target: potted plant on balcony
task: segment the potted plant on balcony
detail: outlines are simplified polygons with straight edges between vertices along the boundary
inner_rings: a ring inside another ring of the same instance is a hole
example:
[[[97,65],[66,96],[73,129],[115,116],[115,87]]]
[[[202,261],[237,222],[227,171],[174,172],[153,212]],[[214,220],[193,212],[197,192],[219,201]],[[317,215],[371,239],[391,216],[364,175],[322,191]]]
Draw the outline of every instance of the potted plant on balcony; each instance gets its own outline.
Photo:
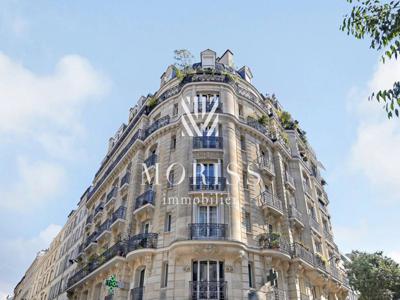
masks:
[[[269,240],[268,234],[266,233],[264,233],[259,235],[259,246],[262,248],[267,248]]]
[[[154,97],[150,97],[150,98],[147,105],[148,105],[148,106],[150,110],[154,108],[157,104],[158,103],[158,99]]]
[[[272,249],[276,249],[280,248],[280,244],[281,234],[277,232],[272,232],[269,237],[270,239],[270,246]]]
[[[264,125],[262,126],[266,126],[268,123],[268,117],[265,115],[261,115],[257,120],[259,124]]]

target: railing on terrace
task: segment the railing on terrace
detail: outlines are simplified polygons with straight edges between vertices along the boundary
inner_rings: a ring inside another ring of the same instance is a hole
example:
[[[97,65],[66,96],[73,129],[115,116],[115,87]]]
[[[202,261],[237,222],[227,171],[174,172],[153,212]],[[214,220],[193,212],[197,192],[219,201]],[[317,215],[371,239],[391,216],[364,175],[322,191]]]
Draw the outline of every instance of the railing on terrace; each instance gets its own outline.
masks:
[[[118,190],[117,186],[114,186],[111,190],[107,195],[106,200],[108,202],[113,198],[117,197]]]
[[[282,201],[268,191],[266,190],[259,195],[259,199],[261,206],[270,206],[282,212],[283,212]]]
[[[147,204],[151,204],[154,205],[155,197],[155,191],[149,189],[139,196],[137,198],[135,204],[135,210]]]
[[[110,221],[110,225],[112,225],[116,220],[121,219],[125,219],[126,215],[126,207],[122,206],[120,206],[112,215]]]
[[[144,296],[144,293],[145,287],[136,287],[132,289],[131,290],[131,295],[130,299],[133,300],[142,300]]]
[[[129,184],[131,174],[130,172],[126,172],[126,174],[121,178],[120,187],[124,186],[125,184]]]
[[[144,137],[146,138],[154,132],[160,128],[161,128],[169,124],[170,120],[170,116],[168,115],[167,115],[153,122],[145,131]]]
[[[201,240],[203,239],[208,240],[213,240],[224,239],[226,238],[227,230],[227,224],[211,223],[191,223],[193,224],[189,224],[189,239],[194,240]]]
[[[157,246],[158,234],[156,233],[143,233],[130,237],[128,241],[128,252],[129,252],[140,249],[147,248],[156,248]]]
[[[296,258],[299,258],[308,263],[312,265],[314,264],[314,256],[312,252],[304,247],[304,246],[296,242],[292,246],[292,256]]]
[[[151,154],[146,160],[145,158],[144,164],[147,166],[145,167],[150,167],[155,165],[157,161],[157,155],[153,153],[154,154]]]
[[[191,281],[190,284],[190,300],[212,299],[227,300],[227,281]]]
[[[110,229],[110,224],[111,226],[110,219],[109,219],[105,221],[99,226],[98,231],[98,236],[99,236],[104,232]]]
[[[193,149],[201,149],[205,148],[210,149],[222,149],[223,145],[223,139],[222,137],[210,136],[202,136],[200,137],[193,137]]]
[[[226,189],[226,178],[224,177],[219,177],[205,176],[204,179],[201,175],[197,177],[190,177],[189,180],[189,189],[192,191],[225,191]]]

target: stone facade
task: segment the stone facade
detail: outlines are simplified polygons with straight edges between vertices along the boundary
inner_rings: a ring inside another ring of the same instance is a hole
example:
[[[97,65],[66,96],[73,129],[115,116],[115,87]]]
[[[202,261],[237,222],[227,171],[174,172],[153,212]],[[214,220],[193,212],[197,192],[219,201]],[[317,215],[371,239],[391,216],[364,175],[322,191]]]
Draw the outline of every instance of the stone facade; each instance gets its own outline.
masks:
[[[219,59],[211,49],[201,53],[201,62],[179,71],[170,65],[161,78],[161,87],[155,94],[140,98],[137,105],[131,109],[128,124],[122,126],[109,142],[109,150],[91,186],[82,199],[87,211],[83,239],[76,257],[76,272],[69,277],[66,288],[70,299],[240,299],[345,300],[349,290],[341,265],[340,253],[333,239],[328,208],[329,202],[319,170],[320,166],[314,152],[305,139],[304,132],[291,120],[285,120],[285,113],[276,98],[260,94],[251,83],[252,73],[246,65],[237,71],[233,68],[233,53],[228,50]],[[119,285],[111,293],[105,282],[115,276]],[[199,126],[201,133],[191,136],[187,129]],[[209,117],[217,126],[210,131],[206,125]],[[195,122],[190,126],[190,115]]]

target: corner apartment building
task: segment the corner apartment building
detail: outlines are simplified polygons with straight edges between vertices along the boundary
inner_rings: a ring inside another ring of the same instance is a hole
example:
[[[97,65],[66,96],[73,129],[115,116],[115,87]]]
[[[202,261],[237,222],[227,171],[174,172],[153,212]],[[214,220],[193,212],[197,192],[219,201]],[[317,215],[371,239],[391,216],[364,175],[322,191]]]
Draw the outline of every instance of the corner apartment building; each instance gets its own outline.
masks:
[[[193,299],[346,300],[349,290],[347,280],[341,266],[341,257],[333,237],[328,197],[324,189],[325,181],[320,174],[321,164],[306,139],[305,134],[291,118],[274,96],[262,95],[251,83],[253,75],[249,67],[234,68],[232,52],[228,50],[218,58],[213,50],[202,51],[200,62],[180,69],[170,65],[161,77],[161,85],[158,91],[140,99],[137,105],[130,110],[128,120],[109,141],[108,152],[95,176],[93,183],[84,196],[86,215],[83,238],[74,258],[74,274],[69,274],[65,289],[70,299],[94,300],[103,299]],[[116,287],[110,288],[111,279],[116,279]]]

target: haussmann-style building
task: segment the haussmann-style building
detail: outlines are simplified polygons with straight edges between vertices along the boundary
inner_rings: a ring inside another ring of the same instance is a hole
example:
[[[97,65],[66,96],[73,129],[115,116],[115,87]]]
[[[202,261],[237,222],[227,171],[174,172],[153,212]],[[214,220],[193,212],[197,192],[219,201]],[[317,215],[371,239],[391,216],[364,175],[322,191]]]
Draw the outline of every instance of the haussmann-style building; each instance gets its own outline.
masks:
[[[261,94],[251,83],[253,75],[247,65],[237,70],[233,63],[233,54],[229,49],[219,58],[213,50],[202,51],[200,62],[182,67],[169,66],[162,76],[159,91],[139,99],[137,105],[130,109],[128,123],[123,124],[109,143],[108,152],[95,176],[92,184],[83,195],[79,207],[85,213],[81,234],[63,251],[69,255],[67,260],[61,252],[55,260],[65,263],[64,268],[50,278],[47,297],[34,297],[25,299],[61,299],[59,295],[78,300],[121,299],[148,300],[153,299],[198,300],[202,299],[321,300],[343,300],[348,298],[349,289],[338,248],[334,241],[328,208],[329,200],[324,188],[326,183],[319,173],[322,166],[306,139],[305,133],[280,104],[274,96]],[[21,287],[20,292],[26,292],[26,287]],[[69,270],[63,278],[65,267]]]

